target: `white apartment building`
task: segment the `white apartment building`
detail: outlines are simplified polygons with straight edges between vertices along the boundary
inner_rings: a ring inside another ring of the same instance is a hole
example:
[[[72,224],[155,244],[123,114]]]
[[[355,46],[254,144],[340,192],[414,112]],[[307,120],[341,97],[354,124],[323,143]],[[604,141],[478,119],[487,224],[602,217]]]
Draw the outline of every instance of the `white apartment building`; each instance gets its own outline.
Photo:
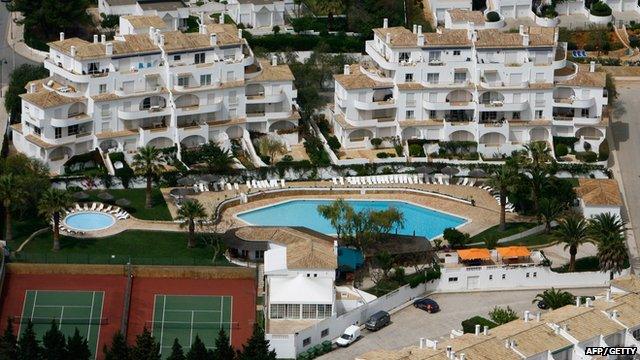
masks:
[[[221,23],[201,25],[198,33],[184,33],[172,30],[163,32],[153,27],[154,23],[163,21],[158,17],[129,17],[123,21],[128,23],[112,41],[94,36],[93,43],[76,38],[66,39],[61,32],[59,41],[50,43],[49,57],[43,62],[51,75],[47,78],[29,83],[27,93],[22,95],[22,122],[13,126],[13,141],[17,150],[48,163],[53,172],[59,173],[68,158],[98,148],[102,151],[122,151],[133,153],[139,147],[150,145],[158,147],[194,147],[209,141],[226,142],[230,139],[240,139],[250,147],[249,132],[274,133],[281,129],[292,129],[297,126],[299,116],[295,108],[296,91],[293,87],[293,76],[288,66],[255,59],[242,34],[234,25]],[[298,142],[293,136],[286,140]]]
[[[179,0],[98,0],[98,9],[99,13],[107,15],[115,15],[122,16],[135,15],[158,16],[166,23],[166,27],[176,29],[182,29],[186,27],[186,20],[189,16],[189,8],[183,1]]]
[[[588,142],[595,151],[605,138],[606,124],[602,116],[607,102],[605,73],[596,71],[595,64],[584,66],[566,61],[566,43],[559,43],[557,29],[521,26],[518,33],[507,33],[492,29],[477,30],[472,26],[462,29],[446,29],[433,33],[423,33],[420,26],[414,26],[413,31],[402,27],[388,27],[385,19],[383,27],[374,29],[374,39],[366,42],[366,51],[372,62],[346,66],[343,74],[335,76],[335,101],[333,123],[334,132],[344,148],[369,148],[371,138],[401,138],[404,145],[410,139],[437,141],[474,141],[478,143],[477,151],[486,157],[509,153],[532,141],[552,141],[552,136],[574,136],[579,139],[574,148],[580,152]]]
[[[238,24],[242,23],[246,26],[256,29],[262,28],[270,30],[275,26],[284,26],[285,4],[284,0],[229,0],[226,10],[230,17]]]

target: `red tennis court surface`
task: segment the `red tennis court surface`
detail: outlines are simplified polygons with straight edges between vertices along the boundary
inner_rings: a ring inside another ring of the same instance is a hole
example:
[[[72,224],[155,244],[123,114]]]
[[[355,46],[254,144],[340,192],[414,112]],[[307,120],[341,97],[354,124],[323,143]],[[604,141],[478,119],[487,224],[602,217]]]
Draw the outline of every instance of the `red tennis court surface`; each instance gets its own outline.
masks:
[[[135,268],[131,290],[127,339],[129,343],[134,343],[136,335],[142,331],[143,327],[153,323],[154,300],[156,295],[202,295],[229,296],[233,298],[231,317],[235,324],[231,336],[231,344],[239,349],[251,335],[256,313],[256,286],[252,271],[239,268],[224,269],[210,268]],[[27,290],[79,291],[104,291],[104,301],[102,316],[108,320],[100,326],[97,359],[103,359],[103,347],[111,342],[113,335],[120,329],[125,303],[125,293],[127,285],[127,277],[121,265],[106,270],[104,265],[99,269],[100,275],[93,275],[91,266],[87,266],[85,274],[77,274],[84,269],[81,265],[68,265],[74,271],[67,271],[64,265],[9,264],[2,292],[0,311],[0,330],[5,328],[7,316],[18,317],[22,315]],[[191,344],[181,344],[187,348]]]

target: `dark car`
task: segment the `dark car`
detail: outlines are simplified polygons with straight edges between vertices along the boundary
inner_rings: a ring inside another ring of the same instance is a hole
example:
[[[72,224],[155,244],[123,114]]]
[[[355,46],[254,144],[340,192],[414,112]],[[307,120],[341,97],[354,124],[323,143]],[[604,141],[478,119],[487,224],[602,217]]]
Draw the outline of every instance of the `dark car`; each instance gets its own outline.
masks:
[[[377,313],[373,314],[365,324],[366,328],[371,331],[376,331],[384,327],[390,323],[390,315],[385,311],[378,311]]]
[[[439,304],[438,306],[437,302],[429,298],[423,298],[414,301],[413,304],[414,307],[421,309],[430,313],[434,313],[440,311]]]

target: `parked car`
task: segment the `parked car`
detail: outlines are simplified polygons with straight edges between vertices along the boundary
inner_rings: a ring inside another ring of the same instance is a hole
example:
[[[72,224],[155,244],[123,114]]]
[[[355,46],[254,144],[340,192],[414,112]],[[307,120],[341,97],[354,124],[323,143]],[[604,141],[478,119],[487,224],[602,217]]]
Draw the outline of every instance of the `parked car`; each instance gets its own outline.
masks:
[[[371,331],[376,331],[384,327],[390,323],[390,314],[385,311],[378,311],[370,317],[368,321],[364,324],[366,328]]]
[[[440,309],[438,303],[432,299],[428,298],[423,298],[414,301],[413,304],[414,307],[421,309],[430,313],[434,313],[440,311]]]
[[[347,347],[348,346],[357,340],[360,336],[360,329],[359,327],[355,325],[350,325],[352,326],[347,327],[341,336],[336,340],[336,344],[339,346],[343,347]]]

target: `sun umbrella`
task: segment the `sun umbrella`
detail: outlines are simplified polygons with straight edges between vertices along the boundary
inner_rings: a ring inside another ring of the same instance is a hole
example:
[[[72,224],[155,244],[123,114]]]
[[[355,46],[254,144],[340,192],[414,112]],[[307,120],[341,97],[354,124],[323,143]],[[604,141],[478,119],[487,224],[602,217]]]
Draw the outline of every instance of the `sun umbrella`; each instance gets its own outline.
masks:
[[[481,169],[475,169],[471,171],[470,171],[468,175],[469,177],[478,178],[483,178],[487,176],[487,173]]]
[[[79,191],[75,193],[74,192],[73,196],[75,199],[80,200],[84,200],[89,198],[90,196],[89,194],[83,191]]]
[[[105,201],[110,201],[114,199],[114,196],[107,192],[102,192],[98,194],[98,198],[99,198]]]
[[[116,205],[123,207],[127,207],[131,205],[131,201],[130,201],[127,199],[122,198],[115,201]]]
[[[191,188],[175,188],[170,191],[171,196],[172,195],[182,197],[189,195],[192,195],[196,192]]]
[[[201,176],[198,178],[202,181],[209,182],[213,182],[217,181],[220,177],[216,175],[210,174],[206,174]]]
[[[184,186],[190,186],[195,184],[195,183],[199,181],[193,176],[189,176],[178,179],[177,182],[178,184]]]
[[[451,167],[452,166],[447,166],[440,170],[442,171],[439,171],[443,174],[451,176],[455,175],[461,171],[457,168]]]
[[[415,168],[415,170],[418,173],[424,173],[425,175],[433,173],[435,170],[432,168],[428,166],[422,166]]]

